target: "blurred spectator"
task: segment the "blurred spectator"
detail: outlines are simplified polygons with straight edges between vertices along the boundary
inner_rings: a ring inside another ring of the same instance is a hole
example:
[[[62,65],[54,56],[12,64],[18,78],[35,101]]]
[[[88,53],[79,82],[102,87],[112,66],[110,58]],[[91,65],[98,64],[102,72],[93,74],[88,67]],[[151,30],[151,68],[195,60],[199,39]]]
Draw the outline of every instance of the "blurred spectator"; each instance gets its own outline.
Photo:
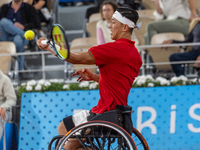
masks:
[[[179,32],[184,34],[185,36],[188,35],[189,24],[189,20],[190,21],[197,17],[197,15],[195,5],[195,0],[164,0],[166,1],[160,0],[153,0],[155,3],[156,7],[156,11],[154,13],[155,18],[156,16],[157,21],[149,23],[147,26],[147,32],[144,37],[145,41],[145,44],[148,45],[151,43],[151,39],[154,34],[162,33],[167,32]],[[188,4],[187,4],[189,1],[190,9],[189,8]]]
[[[197,58],[194,66],[197,68],[200,68],[200,62],[196,62],[199,61],[200,61],[200,54]]]
[[[94,0],[94,2],[95,6],[90,7],[87,9],[85,18],[88,20],[89,20],[90,15],[92,15],[94,13],[98,13],[102,3],[107,0]],[[135,9],[133,5],[134,5],[134,0],[112,0],[121,6],[127,6],[131,8]]]
[[[186,38],[185,41],[168,40],[163,42],[163,44],[180,43],[200,42],[200,17],[198,18],[197,18],[192,21],[190,26],[194,28],[189,29],[191,30],[189,34]],[[171,57],[169,58],[171,62],[178,61],[185,61],[196,60],[197,58],[200,54],[200,45],[196,45],[198,46],[193,46],[192,50],[188,52],[180,53],[175,53],[169,56]],[[181,64],[172,64],[172,68],[176,75],[177,76],[184,75],[184,69]]]
[[[100,10],[100,11],[102,19],[103,20],[98,21],[97,24],[97,39],[98,45],[113,41],[110,36],[111,32],[109,28],[109,26],[112,20],[112,17],[114,13],[119,6],[115,1],[109,0],[104,1],[101,5]]]
[[[2,5],[0,12],[0,41],[12,41],[15,43],[17,50],[17,52],[24,52],[24,46],[28,44],[28,42],[24,37],[24,31],[31,29],[37,28],[39,26],[39,22],[36,16],[36,12],[33,6],[29,5],[30,4],[23,3],[23,0],[13,0],[8,4],[6,4]],[[23,70],[24,68],[24,56],[19,56],[19,70]]]
[[[28,44],[28,42],[24,37],[24,31],[37,28],[39,24],[39,21],[36,16],[37,16],[36,11],[33,6],[29,5],[30,4],[23,3],[23,0],[13,0],[8,4],[3,4],[0,10],[0,41],[12,41],[14,42],[16,46],[17,52],[24,52],[24,46]],[[24,68],[24,56],[19,56],[19,70],[23,70]]]
[[[5,123],[11,121],[12,117],[12,113],[11,108],[12,106],[16,105],[16,95],[11,81],[5,74],[4,75],[0,69],[0,139],[1,139],[3,131],[3,130]]]
[[[47,23],[48,24],[50,20],[51,16],[49,11],[47,7],[47,0],[25,0],[23,1],[31,5],[36,9],[38,17],[39,17],[40,23],[43,22]],[[38,29],[39,35],[42,37],[46,37],[46,36],[42,30],[41,31],[41,26],[39,26]]]
[[[94,13],[98,13],[100,8],[100,6],[104,0],[95,0],[95,6],[89,7],[86,11],[86,16],[85,17],[87,20],[88,21],[90,16]]]
[[[137,0],[116,0],[116,2],[119,2],[117,3],[123,6],[126,6],[136,10],[142,9],[142,1],[141,0],[135,1]]]
[[[108,42],[113,42],[113,41],[110,36],[111,32],[109,28],[109,26],[112,20],[112,16],[116,10],[119,6],[115,1],[111,0],[106,0],[101,4],[100,9],[100,11],[102,19],[98,21],[96,26],[97,30],[97,41],[98,45],[104,44]],[[139,42],[134,32],[132,34],[131,40],[136,42],[135,45],[138,45]]]

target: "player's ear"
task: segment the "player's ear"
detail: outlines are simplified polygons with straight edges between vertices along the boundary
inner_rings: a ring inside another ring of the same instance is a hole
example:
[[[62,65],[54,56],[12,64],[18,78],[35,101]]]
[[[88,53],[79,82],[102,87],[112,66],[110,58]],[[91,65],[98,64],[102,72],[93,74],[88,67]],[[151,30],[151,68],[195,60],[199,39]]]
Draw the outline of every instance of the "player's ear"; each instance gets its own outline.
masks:
[[[129,30],[129,26],[126,24],[124,24],[123,29],[124,32],[127,32]]]

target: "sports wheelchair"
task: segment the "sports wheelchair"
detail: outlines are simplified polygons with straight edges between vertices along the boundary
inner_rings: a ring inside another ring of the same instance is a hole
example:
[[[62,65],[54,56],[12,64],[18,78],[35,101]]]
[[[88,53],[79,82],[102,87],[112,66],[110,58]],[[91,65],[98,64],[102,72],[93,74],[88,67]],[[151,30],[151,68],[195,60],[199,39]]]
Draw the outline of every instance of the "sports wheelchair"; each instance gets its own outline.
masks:
[[[104,112],[103,114],[93,115],[89,116],[88,119],[89,121],[85,123],[79,125],[70,130],[66,135],[59,135],[53,138],[50,142],[48,148],[48,150],[52,150],[52,146],[54,142],[55,146],[55,150],[60,150],[64,149],[64,146],[66,142],[70,142],[73,144],[72,140],[68,140],[73,138],[78,140],[84,150],[114,150],[112,149],[119,150],[149,150],[149,147],[145,139],[142,135],[137,129],[132,126],[131,114],[133,111],[132,112],[132,107],[128,106],[124,106],[118,105],[117,106],[116,110],[112,110],[108,112]]]

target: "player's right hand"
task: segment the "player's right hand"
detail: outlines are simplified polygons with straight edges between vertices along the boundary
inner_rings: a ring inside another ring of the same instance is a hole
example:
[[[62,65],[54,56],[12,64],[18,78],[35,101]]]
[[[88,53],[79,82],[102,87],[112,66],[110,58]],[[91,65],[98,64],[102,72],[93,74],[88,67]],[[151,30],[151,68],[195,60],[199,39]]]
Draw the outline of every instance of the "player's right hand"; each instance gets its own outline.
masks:
[[[41,41],[43,40],[47,40],[47,39],[43,37],[41,38],[37,41],[37,46],[41,49],[45,49],[46,51],[49,46],[48,44],[42,44]]]
[[[41,38],[37,41],[37,45],[40,49],[44,49],[50,52],[52,55],[57,56],[57,55],[52,47],[48,44],[41,43],[43,42],[41,41],[47,41],[47,39],[43,37]],[[46,43],[47,42],[45,42],[45,43]]]
[[[79,75],[81,76],[76,80],[79,82],[85,81],[89,81],[93,80],[93,73],[87,68],[83,68],[83,70],[79,70],[77,71],[73,74],[72,75],[72,76]]]

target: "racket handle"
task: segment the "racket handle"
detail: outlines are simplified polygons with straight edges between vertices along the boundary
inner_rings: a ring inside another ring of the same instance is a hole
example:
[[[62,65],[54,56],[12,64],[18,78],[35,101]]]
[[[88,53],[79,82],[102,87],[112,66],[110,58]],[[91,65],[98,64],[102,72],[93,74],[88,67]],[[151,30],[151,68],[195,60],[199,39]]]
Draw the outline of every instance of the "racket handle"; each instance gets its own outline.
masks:
[[[57,56],[57,55],[53,49],[51,45],[49,45],[49,47],[47,49],[52,55]],[[43,40],[40,42],[44,45],[48,44],[48,40]]]
[[[47,44],[48,40],[43,40],[40,42],[44,45],[48,44],[48,42]]]
[[[48,40],[43,40],[40,42],[44,45],[48,44]],[[55,45],[56,49],[59,49],[60,51],[60,46],[56,44]],[[52,44],[51,40],[50,43]]]

